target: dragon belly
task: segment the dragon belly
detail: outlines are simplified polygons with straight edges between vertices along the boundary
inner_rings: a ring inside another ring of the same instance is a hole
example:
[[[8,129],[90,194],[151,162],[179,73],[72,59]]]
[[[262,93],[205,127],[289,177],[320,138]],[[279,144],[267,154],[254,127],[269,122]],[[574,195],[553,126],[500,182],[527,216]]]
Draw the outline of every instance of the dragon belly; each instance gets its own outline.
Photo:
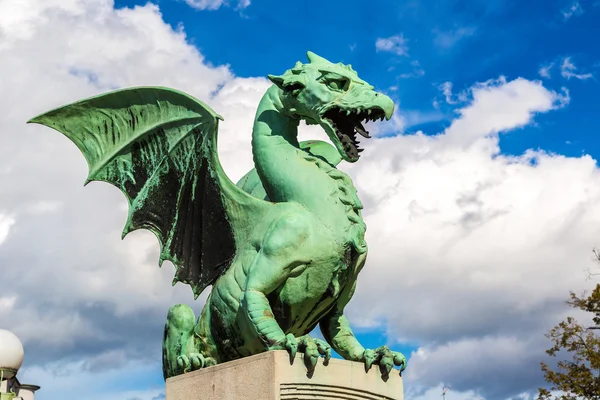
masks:
[[[274,315],[282,329],[287,333],[292,333],[297,336],[309,333],[318,323],[334,306],[342,290],[353,283],[355,279],[356,264],[347,264],[340,260],[336,264],[315,266],[306,269],[301,275],[288,279],[280,291],[272,294],[269,298]]]

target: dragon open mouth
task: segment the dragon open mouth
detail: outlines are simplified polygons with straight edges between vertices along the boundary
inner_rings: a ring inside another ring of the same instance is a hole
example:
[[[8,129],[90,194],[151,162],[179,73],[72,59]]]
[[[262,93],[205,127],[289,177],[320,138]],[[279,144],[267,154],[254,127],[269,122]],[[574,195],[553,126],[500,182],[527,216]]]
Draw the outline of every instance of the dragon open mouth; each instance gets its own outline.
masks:
[[[350,160],[355,161],[360,157],[360,153],[364,150],[359,147],[360,142],[357,139],[357,133],[365,138],[371,138],[368,131],[364,128],[363,123],[370,121],[381,120],[385,119],[385,113],[383,109],[379,107],[348,109],[342,109],[337,107],[333,107],[325,112],[323,117],[331,126],[335,132],[343,149]]]

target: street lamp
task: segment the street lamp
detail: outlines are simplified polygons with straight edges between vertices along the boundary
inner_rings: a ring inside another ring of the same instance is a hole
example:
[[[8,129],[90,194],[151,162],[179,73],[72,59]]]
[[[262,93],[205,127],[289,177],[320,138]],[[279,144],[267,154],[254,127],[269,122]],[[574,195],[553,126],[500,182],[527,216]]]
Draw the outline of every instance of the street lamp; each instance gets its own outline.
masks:
[[[22,344],[16,335],[7,330],[0,329],[0,400],[12,400],[16,395],[13,389],[13,385],[14,379],[18,371],[22,364],[24,356],[24,352]]]
[[[20,384],[16,376],[22,364],[24,356],[24,350],[21,342],[18,337],[8,330],[0,329],[0,400],[33,400],[33,393],[40,387],[33,385],[26,385]]]

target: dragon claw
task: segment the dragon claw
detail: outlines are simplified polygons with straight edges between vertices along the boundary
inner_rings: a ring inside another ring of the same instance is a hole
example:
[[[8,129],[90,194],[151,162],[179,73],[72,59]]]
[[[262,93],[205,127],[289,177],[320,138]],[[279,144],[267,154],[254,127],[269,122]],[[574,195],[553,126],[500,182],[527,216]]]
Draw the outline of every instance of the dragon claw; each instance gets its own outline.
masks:
[[[292,359],[294,359],[296,355],[298,348],[298,342],[294,335],[293,334],[289,334],[287,335],[286,336],[286,347],[289,352]]]
[[[394,365],[400,367],[400,373],[406,368],[407,362],[405,356],[401,353],[392,351],[386,346],[382,346],[374,350],[368,349],[363,352],[362,360],[365,365],[365,370],[369,371],[373,364],[379,365],[380,371],[383,377],[387,377],[393,368]]]
[[[179,369],[180,373],[186,373],[203,368],[206,364],[205,358],[202,354],[198,353],[192,353],[188,355],[182,355],[178,356],[177,361],[177,365]]]
[[[188,357],[184,355],[180,355],[182,356],[177,357],[177,365],[180,372],[180,373],[184,373],[188,372],[189,364],[190,364],[189,361]]]
[[[365,365],[365,371],[368,372],[371,368],[373,364],[376,360],[375,352],[372,350],[368,349],[364,351],[363,357]]]
[[[196,353],[190,355],[190,359],[192,367],[192,370],[196,370],[204,367],[205,363],[204,357],[200,354]]]
[[[313,371],[315,369],[319,355],[317,345],[313,339],[309,337],[304,337],[300,350],[304,353],[304,361],[307,368],[309,372]]]
[[[319,354],[324,357],[324,365],[328,364],[332,356],[332,351],[330,345],[324,341],[319,339],[314,339],[316,343]]]
[[[291,363],[295,359],[298,349],[298,341],[293,334],[287,334],[284,339],[281,340],[273,345],[269,347],[269,350],[285,350],[289,353]]]
[[[379,362],[380,370],[383,376],[389,376],[389,374],[393,367],[394,366],[393,357],[390,350],[386,349],[382,354]]]
[[[321,356],[324,358],[324,363],[326,366],[331,357],[331,347],[324,341],[320,339],[313,338],[308,335],[304,335],[306,336],[301,337],[300,344],[300,349],[304,354],[305,365],[309,371],[313,371],[316,366],[318,358]]]
[[[394,364],[399,367],[400,367],[400,372],[401,372],[405,370],[407,365],[407,361],[404,355],[400,353],[397,352],[393,352],[394,358]]]
[[[304,354],[304,362],[309,372],[315,369],[319,356],[324,358],[323,364],[327,365],[332,355],[332,351],[330,345],[326,342],[320,339],[313,338],[309,335],[305,335],[297,338],[292,334],[287,334],[285,338],[268,349],[273,350],[279,350],[277,349],[287,350],[290,355],[290,360],[293,362],[298,351]]]

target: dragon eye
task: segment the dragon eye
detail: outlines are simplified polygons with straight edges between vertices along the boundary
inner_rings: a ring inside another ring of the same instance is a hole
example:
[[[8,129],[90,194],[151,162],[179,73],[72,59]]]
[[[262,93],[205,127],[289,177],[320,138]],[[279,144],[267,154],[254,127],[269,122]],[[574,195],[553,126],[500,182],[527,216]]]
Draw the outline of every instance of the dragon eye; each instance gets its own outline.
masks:
[[[300,83],[292,83],[294,84],[289,84],[283,87],[284,91],[287,93],[292,93],[293,95],[297,95],[304,87],[305,86]]]
[[[344,78],[339,78],[341,79],[330,79],[326,81],[327,86],[332,90],[345,91],[348,89],[349,85],[349,80]]]

